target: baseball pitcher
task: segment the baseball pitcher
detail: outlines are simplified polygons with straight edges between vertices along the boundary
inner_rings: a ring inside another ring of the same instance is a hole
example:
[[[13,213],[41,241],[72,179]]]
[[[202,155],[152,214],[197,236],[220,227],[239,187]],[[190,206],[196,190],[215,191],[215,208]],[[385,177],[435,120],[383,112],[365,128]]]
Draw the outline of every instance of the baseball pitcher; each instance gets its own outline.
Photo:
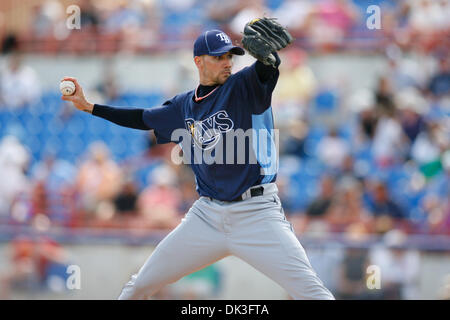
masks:
[[[194,62],[199,72],[199,84],[196,89],[176,96],[159,106],[147,109],[125,109],[90,103],[85,98],[81,87],[75,78],[63,78],[75,82],[75,94],[61,98],[73,102],[76,108],[126,127],[145,130],[154,130],[158,143],[174,142],[179,144],[196,177],[196,188],[200,197],[185,215],[180,224],[160,242],[145,263],[123,288],[118,299],[142,299],[155,293],[164,286],[230,255],[240,258],[279,284],[295,299],[334,299],[312,268],[304,249],[295,235],[291,223],[287,221],[277,193],[276,178],[276,161],[272,161],[275,150],[271,97],[279,76],[280,59],[277,52],[291,43],[293,39],[287,30],[274,19],[263,18],[250,21],[245,27],[242,42],[245,49],[258,60],[251,65],[232,75],[233,55],[244,55],[244,49],[233,45],[228,35],[219,30],[210,30],[203,33],[196,39],[193,50]],[[215,161],[206,161],[202,158],[206,153],[215,157]],[[243,137],[244,142],[230,143]]]

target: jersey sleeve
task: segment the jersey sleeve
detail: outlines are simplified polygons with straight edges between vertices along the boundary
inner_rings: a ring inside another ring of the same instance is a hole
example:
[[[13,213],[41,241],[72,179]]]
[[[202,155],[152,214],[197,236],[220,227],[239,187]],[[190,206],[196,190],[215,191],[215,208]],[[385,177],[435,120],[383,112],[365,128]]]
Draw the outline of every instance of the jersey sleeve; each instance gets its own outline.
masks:
[[[172,142],[178,143],[180,141],[172,141],[172,135],[173,131],[180,128],[184,128],[184,124],[183,117],[181,111],[181,105],[177,104],[175,97],[174,99],[165,102],[160,106],[154,107],[149,109],[145,109],[142,116],[143,118],[143,122],[150,128],[154,130],[155,135],[157,139],[157,143],[162,144]]]
[[[266,81],[262,82],[258,76],[256,69],[256,62],[250,66],[243,69],[237,73],[239,81],[238,85],[243,96],[250,101],[252,101],[251,106],[253,114],[261,114],[271,106],[272,93],[275,87],[278,80],[280,70],[276,69],[272,76]]]

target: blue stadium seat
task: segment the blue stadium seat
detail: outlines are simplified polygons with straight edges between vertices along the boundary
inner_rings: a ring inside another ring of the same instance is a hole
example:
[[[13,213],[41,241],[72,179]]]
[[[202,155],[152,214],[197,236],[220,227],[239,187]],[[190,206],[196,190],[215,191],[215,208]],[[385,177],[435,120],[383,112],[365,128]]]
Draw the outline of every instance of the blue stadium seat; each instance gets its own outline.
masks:
[[[354,134],[354,129],[349,123],[345,123],[347,124],[340,126],[338,130],[338,135],[345,140],[349,142],[351,141],[352,137]]]
[[[143,190],[145,188],[150,184],[151,184],[151,181],[149,181],[149,176],[150,172],[154,170],[158,165],[158,163],[156,162],[137,170],[134,174],[135,180],[137,182],[139,190]]]
[[[85,129],[85,123],[84,119],[77,118],[73,118],[66,122],[65,130],[63,131],[67,131],[74,135],[78,135],[82,133]]]
[[[354,155],[355,160],[360,160],[365,161],[370,164],[372,165],[374,160],[373,158],[372,149],[372,145],[369,143],[366,144],[353,152],[353,157]]]
[[[0,113],[0,135],[5,135],[7,126],[11,123],[13,116],[9,111],[5,111],[1,110]]]
[[[65,149],[72,153],[76,155],[81,155],[81,154],[85,148],[85,146],[81,138],[80,138],[76,136],[73,136],[64,141],[64,149]]]
[[[43,146],[43,141],[39,139],[39,136],[33,135],[28,135],[26,139],[23,141],[25,145],[29,148],[32,153],[38,155]]]
[[[299,174],[301,175],[297,175],[290,180],[291,188],[291,192],[293,192],[293,195],[291,195],[290,200],[292,202],[292,206],[294,210],[304,210],[313,199],[317,196],[318,190],[318,183],[317,185],[318,180],[307,175],[303,175]]]
[[[324,171],[324,166],[321,162],[316,159],[312,158],[306,158],[303,165],[303,168],[305,175],[310,177],[315,178],[319,177]]]
[[[313,157],[315,157],[318,144],[323,137],[327,135],[327,129],[323,126],[312,126],[309,130],[307,136],[305,140],[305,152],[308,156]]]
[[[268,8],[272,10],[275,10],[282,5],[285,0],[265,0],[265,3]]]
[[[60,93],[50,92],[48,92],[43,95],[39,104],[38,105],[39,108],[44,108],[45,112],[56,114],[58,110],[60,110],[62,103],[63,103],[60,97]]]
[[[338,100],[338,96],[336,92],[331,89],[322,88],[315,97],[314,100],[314,111],[321,113],[333,111],[337,106]]]

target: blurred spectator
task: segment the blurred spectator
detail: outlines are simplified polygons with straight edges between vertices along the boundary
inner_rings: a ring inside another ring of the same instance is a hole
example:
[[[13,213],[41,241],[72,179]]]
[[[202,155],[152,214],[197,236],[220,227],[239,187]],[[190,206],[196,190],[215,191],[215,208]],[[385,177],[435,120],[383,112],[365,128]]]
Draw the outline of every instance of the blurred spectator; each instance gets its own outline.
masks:
[[[305,145],[308,132],[308,123],[302,120],[298,120],[290,119],[288,126],[288,135],[282,144],[281,149],[281,154],[286,155],[290,155],[295,156],[300,158],[304,158],[306,156]]]
[[[66,271],[69,264],[69,258],[67,253],[61,245],[52,239],[40,235],[37,239],[24,236],[19,236],[12,240],[10,248],[11,252],[9,270],[0,276],[0,294],[2,299],[9,299],[13,298],[15,293],[24,291],[38,294],[42,294],[42,290],[58,293],[67,290],[66,283],[68,275]]]
[[[2,12],[5,10],[1,11],[0,12],[0,53],[7,53],[8,49],[7,46],[5,51],[5,44],[8,38],[12,35],[14,35],[12,33],[8,33],[6,29],[5,12]],[[17,44],[16,42],[15,45]]]
[[[306,216],[311,219],[320,218],[324,218],[326,215],[335,197],[335,181],[333,177],[327,175],[323,175],[321,179],[320,184],[320,192],[318,196],[309,204],[306,210]]]
[[[327,220],[330,226],[330,230],[334,232],[343,232],[350,228],[358,226],[359,230],[365,233],[369,233],[372,221],[369,214],[364,207],[362,195],[363,195],[361,183],[349,177],[340,180],[342,181],[337,185],[338,189],[334,197],[334,200],[329,209]]]
[[[336,293],[335,295],[337,299],[350,300],[363,300],[377,298],[369,292],[366,283],[366,272],[370,262],[367,249],[354,247],[347,248],[347,249],[341,264],[339,267],[339,274],[338,278],[339,280]]]
[[[418,164],[421,171],[428,180],[438,174],[442,171],[442,165],[440,159],[441,153],[445,148],[449,146],[450,140],[447,134],[438,121],[429,119],[425,123],[424,130],[418,135],[411,148],[411,158]]]
[[[410,144],[413,144],[418,135],[424,128],[424,120],[423,116],[427,110],[427,102],[416,89],[412,88],[408,88],[401,91],[395,96],[396,104],[400,112],[400,119],[403,130],[406,136],[408,137]]]
[[[323,175],[320,181],[320,190],[318,195],[308,205],[305,211],[304,223],[303,228],[306,228],[303,230],[297,230],[297,232],[325,232],[330,231],[330,227],[327,220],[332,204],[336,198],[335,181],[333,177],[328,175]],[[294,225],[299,226],[303,225],[295,221]]]
[[[107,38],[112,37],[116,42],[117,46],[114,51],[118,51],[134,53],[141,47],[141,30],[145,31],[142,35],[143,38],[148,36],[148,31],[142,29],[146,22],[146,14],[148,14],[142,1],[117,1],[112,8],[107,9],[103,17],[102,32]]]
[[[46,189],[44,181],[35,181],[31,188],[32,188],[31,195],[31,213],[34,217],[34,215],[43,214],[47,214],[49,210],[49,199],[48,192]]]
[[[409,25],[414,33],[426,35],[432,35],[434,32],[447,30],[450,26],[448,18],[449,8],[450,5],[447,0],[442,1],[422,0],[409,1],[410,6]]]
[[[12,291],[19,290],[25,290],[30,291],[38,289],[40,284],[37,265],[35,259],[35,244],[33,240],[27,237],[17,237],[10,242],[10,266],[8,270],[2,274],[0,284],[1,288],[0,293],[2,299],[10,299],[11,297]]]
[[[217,28],[225,31],[226,33],[227,26],[231,21],[239,12],[241,10],[245,7],[246,3],[245,1],[239,0],[221,1],[223,0],[213,0],[208,2],[205,9],[206,10],[208,19],[212,21],[213,23],[217,24]]]
[[[75,208],[74,191],[76,174],[77,174],[75,166],[65,160],[57,158],[54,153],[50,153],[45,156],[43,160],[35,164],[32,168],[31,173],[31,177],[35,185],[34,191],[37,192],[35,201],[45,203],[46,207],[46,211],[38,209],[40,205],[34,208],[34,214],[43,213],[49,216],[52,222],[63,224],[71,222]]]
[[[9,54],[17,50],[18,48],[18,42],[17,35],[13,33],[9,33],[11,34],[7,34],[4,38],[0,36],[0,40],[2,40],[1,49],[1,53],[4,54]]]
[[[433,61],[426,56],[420,58],[417,56],[413,56],[407,55],[409,52],[403,52],[397,48],[390,49],[391,53],[388,52],[388,62],[387,69],[383,71],[389,80],[390,89],[399,91],[411,87],[419,88],[423,87],[428,79],[430,71],[431,73]]]
[[[416,231],[420,232],[424,232],[427,234],[443,234],[450,235],[450,202],[448,198],[450,191],[448,188],[448,182],[447,185],[447,198],[431,193],[424,197],[422,203],[422,208],[425,213],[425,220],[420,222],[420,228]],[[449,175],[447,174],[446,178],[448,179]]]
[[[407,214],[399,204],[391,198],[385,183],[381,181],[375,181],[372,185],[369,193],[368,203],[366,203],[368,209],[370,213],[374,218],[374,228],[377,233],[384,233],[391,229],[399,222],[408,218]]]
[[[309,36],[313,44],[323,49],[333,49],[341,46],[343,43],[346,36],[358,19],[358,12],[352,2],[348,0],[323,0],[317,4],[313,11],[311,25],[309,29]]]
[[[373,108],[366,108],[368,109],[362,111],[359,115],[359,121],[364,139],[365,140],[371,142],[375,136],[376,129],[378,121],[378,118]]]
[[[92,0],[82,0],[77,3],[77,4],[80,8],[81,17],[80,18],[80,24],[81,30],[85,31],[83,30],[86,28],[95,32],[99,31],[98,30],[98,26],[100,22],[100,18],[97,9]]]
[[[33,180],[40,181],[44,181],[49,192],[60,192],[66,189],[69,189],[73,186],[76,174],[76,167],[69,162],[63,159],[57,158],[57,154],[51,152],[46,154],[42,160],[34,165],[31,171],[31,176]]]
[[[395,111],[395,107],[393,99],[394,98],[393,93],[393,88],[390,79],[386,76],[381,76],[378,81],[378,85],[375,92],[375,100],[377,108],[381,110],[381,112],[388,112],[392,113]]]
[[[190,9],[195,5],[195,0],[166,0],[168,1],[164,1],[164,8],[169,11],[182,12],[188,11]]]
[[[30,67],[23,64],[23,58],[21,54],[15,51],[9,58],[7,66],[1,71],[0,90],[0,103],[7,107],[14,108],[22,107],[30,103],[35,103],[40,98],[41,94],[40,86],[36,72]]]
[[[405,248],[406,234],[396,229],[390,231],[383,236],[383,245],[377,246],[370,250],[370,263],[378,266],[381,270],[382,284],[380,288],[382,299],[389,300],[402,300],[419,299],[418,282],[420,267],[420,255],[418,251]]]
[[[450,59],[447,54],[439,58],[439,68],[437,72],[433,75],[429,81],[427,88],[432,95],[437,98],[445,96],[450,94]],[[450,9],[450,3],[449,6]]]
[[[355,131],[353,139],[357,147],[360,147],[371,143],[375,134],[375,131],[378,119],[375,109],[375,94],[371,89],[362,88],[358,89],[348,97],[347,103],[350,111],[356,115],[357,127]]]
[[[277,90],[274,91],[273,100],[273,105],[276,110],[278,122],[284,122],[293,117],[298,118],[306,113],[306,108],[316,92],[317,80],[311,69],[307,64],[307,56],[305,52],[296,48],[288,48],[281,58],[282,62],[280,66],[280,75]]]
[[[181,196],[177,186],[177,177],[169,165],[163,164],[151,171],[149,178],[149,186],[144,189],[139,195],[137,204],[140,216],[145,222],[146,226],[157,229],[173,229],[180,221],[180,216],[178,211],[180,207]]]
[[[418,232],[430,234],[450,234],[450,154],[450,150],[445,152],[444,152],[441,158],[442,165],[444,172],[433,179],[429,182],[426,189],[426,193],[421,202],[421,208],[424,212],[425,215],[420,222]]]
[[[271,12],[265,5],[264,0],[243,0],[239,11],[233,18],[228,25],[233,36],[240,35],[243,31],[246,23],[256,18],[256,17],[271,16]]]
[[[308,28],[310,23],[312,13],[314,12],[314,1],[308,0],[296,1],[298,0],[284,0],[278,8],[274,11],[273,16],[278,18],[279,23],[287,27],[290,32],[295,38],[304,37],[307,33]]]
[[[144,22],[144,18],[143,13],[140,9],[140,4],[136,1],[129,3],[126,1],[118,1],[117,3],[108,14],[104,22],[103,28],[106,33],[114,33],[126,30],[128,28],[133,28],[138,27]]]
[[[374,159],[379,167],[383,168],[388,167],[403,160],[407,154],[408,146],[408,141],[403,133],[401,125],[395,116],[395,111],[386,109],[378,119],[373,141],[372,150]]]
[[[120,189],[122,178],[122,174],[119,167],[110,156],[108,147],[102,142],[94,142],[89,147],[88,155],[87,159],[82,162],[76,180],[76,185],[79,195],[81,203],[81,209],[88,214],[88,219],[93,219],[108,220],[112,218],[113,212],[113,206],[112,202]]]
[[[339,168],[350,151],[350,147],[347,141],[339,136],[336,128],[331,128],[327,136],[323,137],[319,142],[317,146],[317,158],[321,161],[326,165],[331,168]]]
[[[355,158],[350,154],[344,158],[339,169],[336,170],[337,174],[337,183],[343,186],[349,184],[353,185],[359,183],[363,178],[364,172],[359,172],[355,165]]]
[[[160,1],[140,1],[141,9],[144,14],[144,21],[139,32],[136,36],[137,36],[136,42],[138,47],[142,50],[150,49],[161,44],[161,35],[163,31],[164,26],[163,21],[163,11],[159,2]]]
[[[135,216],[137,213],[137,206],[138,192],[137,187],[132,179],[126,179],[121,187],[119,192],[114,199],[114,203],[116,212],[119,216]]]
[[[64,7],[61,3],[55,0],[47,0],[42,3],[34,5],[31,9],[32,9],[31,27],[30,32],[39,38],[51,38],[55,37],[61,39],[65,39],[68,35],[70,30],[66,29],[65,20],[66,17]]]
[[[5,136],[0,142],[0,217],[6,217],[11,213],[13,218],[22,222],[27,218],[27,211],[20,210],[14,211],[14,207],[16,204],[18,209],[20,206],[21,197],[25,195],[25,200],[30,193],[30,181],[26,174],[30,159],[29,151],[25,148],[15,136]]]

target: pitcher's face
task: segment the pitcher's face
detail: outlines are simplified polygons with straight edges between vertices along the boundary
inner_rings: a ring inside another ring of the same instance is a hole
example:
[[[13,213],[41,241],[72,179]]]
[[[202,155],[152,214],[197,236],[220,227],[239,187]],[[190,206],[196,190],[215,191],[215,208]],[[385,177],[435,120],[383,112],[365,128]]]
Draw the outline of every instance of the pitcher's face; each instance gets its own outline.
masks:
[[[229,76],[231,76],[231,72],[233,64],[232,53],[228,52],[220,56],[203,55],[199,57],[194,58],[196,64],[199,70],[200,80],[201,85],[221,85],[225,83]]]

